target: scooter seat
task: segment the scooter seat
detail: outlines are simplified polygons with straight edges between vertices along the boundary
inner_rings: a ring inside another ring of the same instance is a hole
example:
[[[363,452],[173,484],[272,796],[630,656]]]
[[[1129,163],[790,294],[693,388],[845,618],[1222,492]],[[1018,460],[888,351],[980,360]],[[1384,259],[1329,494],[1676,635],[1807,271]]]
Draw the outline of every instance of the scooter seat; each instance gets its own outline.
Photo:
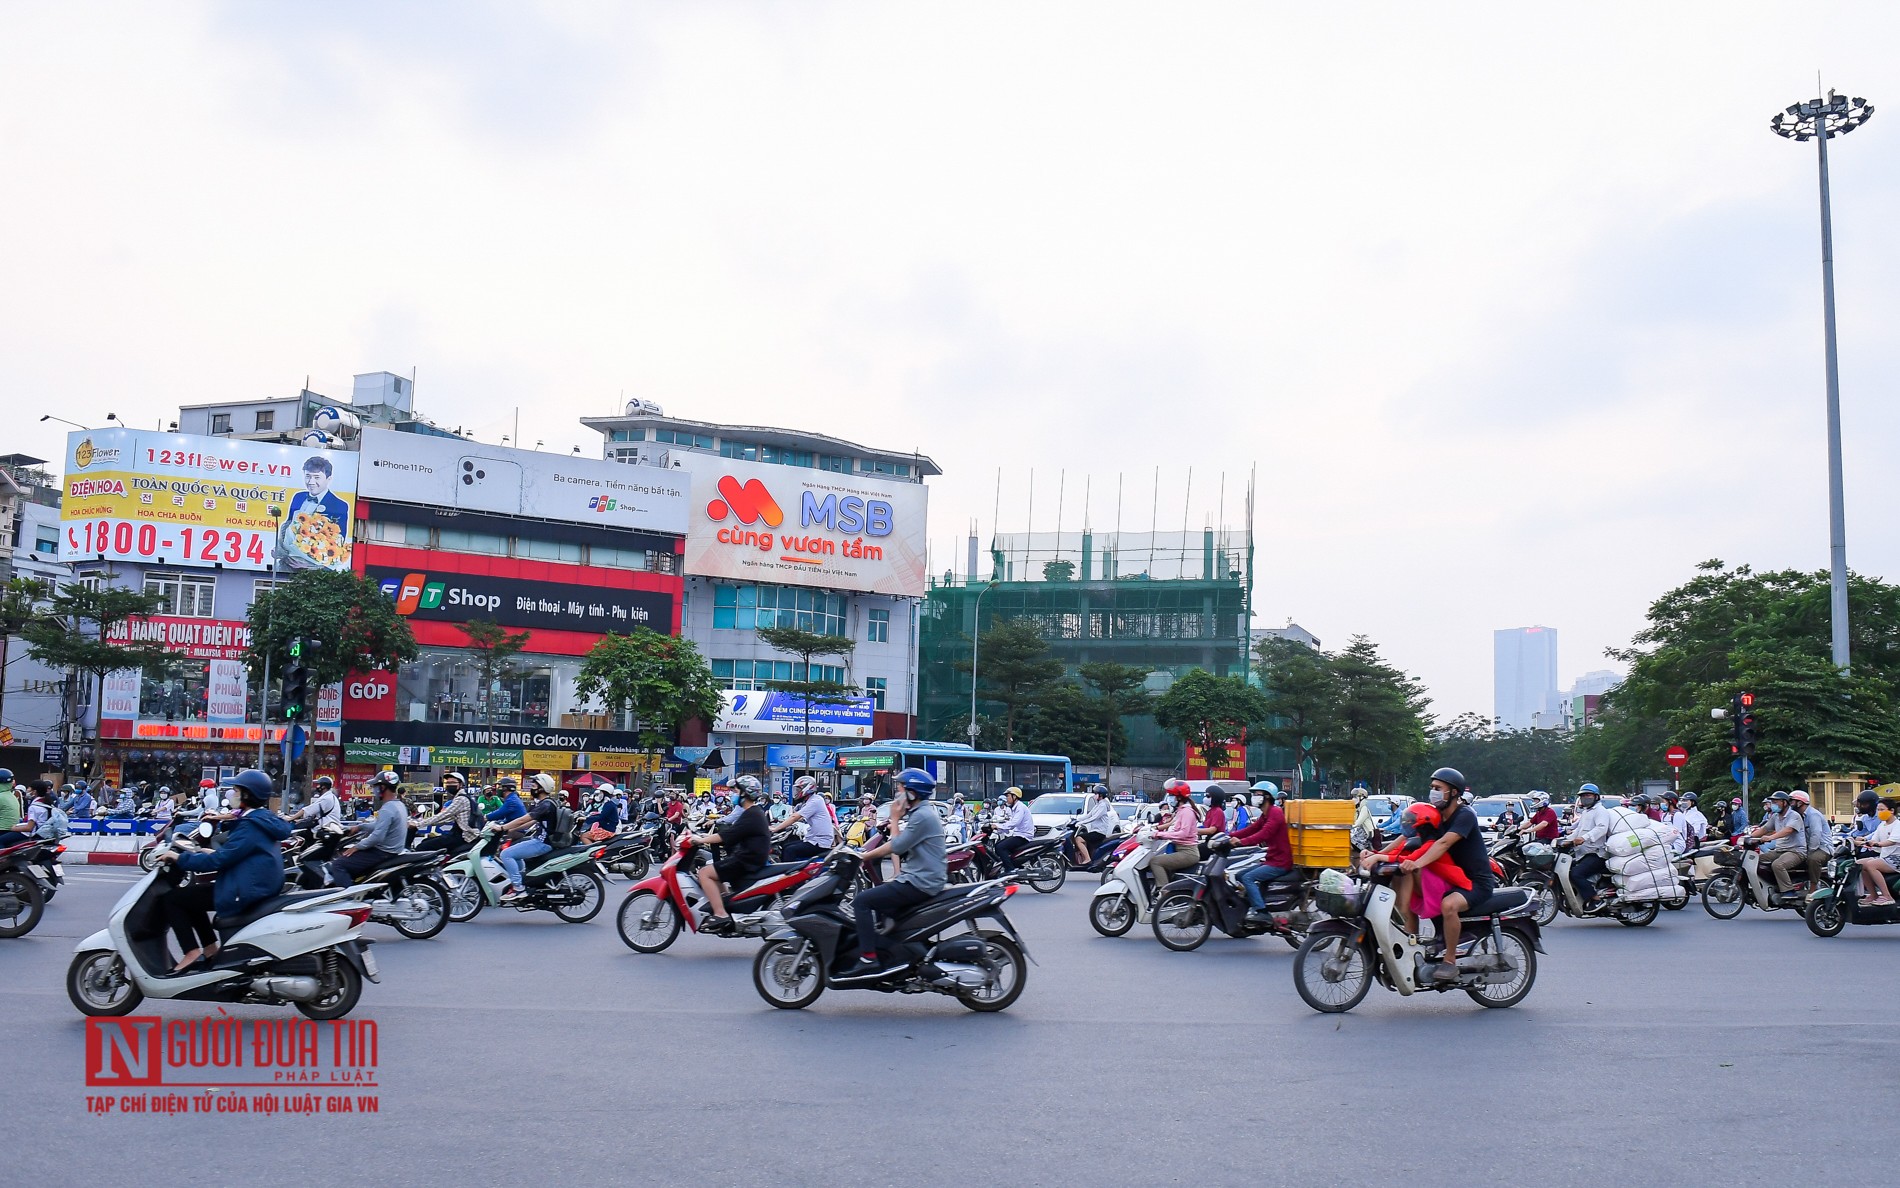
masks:
[[[783,876],[803,869],[816,859],[794,861],[770,864],[764,867],[752,877],[750,885]]]
[[[245,909],[233,916],[217,915],[213,920],[213,926],[218,931],[221,941],[226,940],[233,934],[259,919],[296,903],[328,895],[334,895],[337,888],[322,890],[298,891],[267,898]]]
[[[551,851],[528,860],[524,868],[524,872],[531,872],[552,861],[581,852],[591,847],[577,845],[550,850]]]
[[[1480,903],[1472,906],[1460,915],[1462,920],[1478,920],[1501,914],[1523,907],[1529,903],[1530,893],[1522,888],[1502,888]]]

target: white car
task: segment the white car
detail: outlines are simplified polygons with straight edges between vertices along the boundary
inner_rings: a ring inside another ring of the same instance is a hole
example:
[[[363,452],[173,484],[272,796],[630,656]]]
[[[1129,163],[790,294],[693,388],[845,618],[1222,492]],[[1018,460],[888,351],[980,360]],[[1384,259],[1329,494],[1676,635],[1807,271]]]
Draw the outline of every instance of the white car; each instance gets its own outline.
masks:
[[[1487,797],[1473,801],[1471,808],[1479,820],[1481,830],[1488,837],[1497,831],[1500,820],[1508,808],[1515,813],[1518,823],[1522,823],[1528,816],[1527,804],[1523,798],[1513,797]]]
[[[1028,803],[1038,835],[1064,827],[1077,818],[1084,809],[1087,797],[1085,793],[1055,793],[1051,792],[1037,797]]]

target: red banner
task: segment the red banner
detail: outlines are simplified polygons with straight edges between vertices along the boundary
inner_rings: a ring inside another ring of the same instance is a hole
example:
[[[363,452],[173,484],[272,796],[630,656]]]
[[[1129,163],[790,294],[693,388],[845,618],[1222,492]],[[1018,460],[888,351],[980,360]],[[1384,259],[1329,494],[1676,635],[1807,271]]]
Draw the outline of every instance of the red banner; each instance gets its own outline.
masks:
[[[115,624],[106,636],[107,642],[121,645],[133,642],[158,644],[175,654],[197,659],[222,660],[239,660],[243,658],[251,640],[250,628],[245,621],[195,618],[175,616],[152,616]]]
[[[1186,748],[1186,778],[1190,780],[1246,780],[1245,738],[1244,733],[1239,739],[1226,740],[1224,761],[1218,765],[1210,767],[1200,747],[1190,744]]]

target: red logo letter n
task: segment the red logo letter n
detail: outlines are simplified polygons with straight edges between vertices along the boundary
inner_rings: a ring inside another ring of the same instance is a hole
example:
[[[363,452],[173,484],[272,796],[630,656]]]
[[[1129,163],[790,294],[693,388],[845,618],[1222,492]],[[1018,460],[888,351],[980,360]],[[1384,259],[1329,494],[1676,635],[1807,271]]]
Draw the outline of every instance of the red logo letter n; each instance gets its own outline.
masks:
[[[161,1085],[160,1044],[160,1019],[156,1017],[130,1017],[126,1018],[92,1018],[86,1020],[86,1086],[104,1088]]]

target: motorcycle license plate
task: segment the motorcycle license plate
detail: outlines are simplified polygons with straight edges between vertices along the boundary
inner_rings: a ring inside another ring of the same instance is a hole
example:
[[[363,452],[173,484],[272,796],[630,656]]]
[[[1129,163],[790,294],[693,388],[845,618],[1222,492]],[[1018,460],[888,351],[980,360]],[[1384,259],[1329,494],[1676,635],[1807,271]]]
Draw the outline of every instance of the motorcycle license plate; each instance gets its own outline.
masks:
[[[379,978],[379,969],[377,961],[372,951],[365,949],[362,953],[363,964],[366,975],[373,980]]]

